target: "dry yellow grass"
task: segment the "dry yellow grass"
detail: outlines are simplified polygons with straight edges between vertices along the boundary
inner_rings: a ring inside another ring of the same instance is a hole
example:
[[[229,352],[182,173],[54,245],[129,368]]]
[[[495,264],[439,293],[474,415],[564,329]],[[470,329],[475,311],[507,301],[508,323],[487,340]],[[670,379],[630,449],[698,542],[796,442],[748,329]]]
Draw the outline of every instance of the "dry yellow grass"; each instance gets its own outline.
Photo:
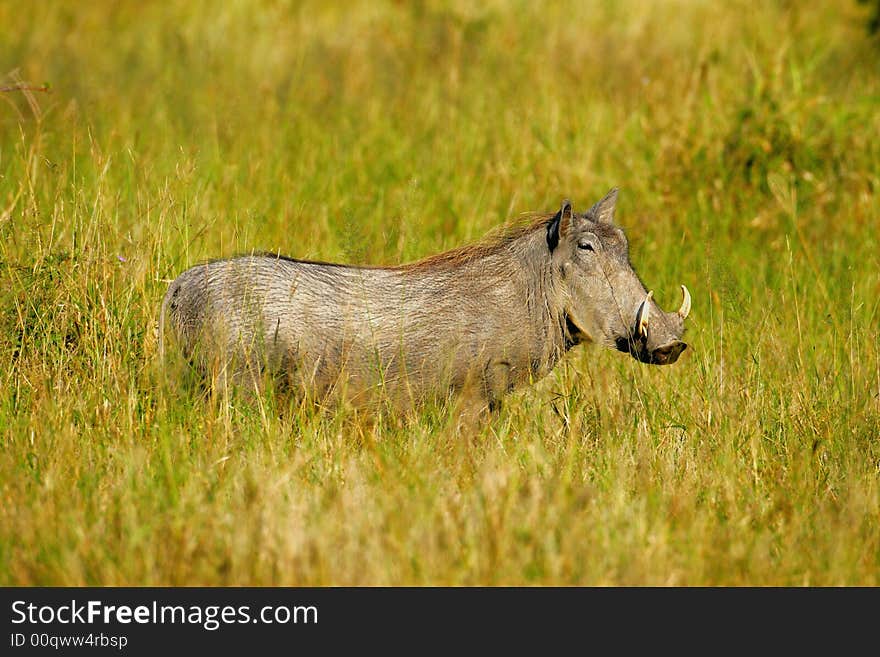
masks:
[[[855,2],[775,3],[479,3],[116,2],[0,4],[0,60],[6,83],[49,81],[53,92],[0,92],[0,585],[288,584],[790,584],[880,584],[880,359],[878,352],[880,135],[880,60]],[[618,217],[631,237],[633,260],[664,306],[675,306],[679,281],[695,294],[689,351],[669,369],[644,367],[620,354],[581,348],[541,384],[515,394],[500,414],[478,430],[462,430],[449,409],[430,409],[409,418],[364,418],[352,409],[291,409],[267,393],[264,413],[161,384],[153,329],[166,281],[194,261],[258,249],[329,260],[394,264],[464,243],[525,211],[552,211],[565,196],[583,208],[614,184],[622,188]]]

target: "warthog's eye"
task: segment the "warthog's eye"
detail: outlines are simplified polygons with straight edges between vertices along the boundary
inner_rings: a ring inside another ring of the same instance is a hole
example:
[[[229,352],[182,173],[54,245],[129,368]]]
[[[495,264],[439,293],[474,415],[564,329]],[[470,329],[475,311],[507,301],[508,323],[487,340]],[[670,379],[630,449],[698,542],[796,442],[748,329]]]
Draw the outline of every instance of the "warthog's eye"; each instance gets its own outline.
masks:
[[[578,249],[580,250],[593,252],[594,250],[593,244],[589,241],[585,240],[578,241]]]

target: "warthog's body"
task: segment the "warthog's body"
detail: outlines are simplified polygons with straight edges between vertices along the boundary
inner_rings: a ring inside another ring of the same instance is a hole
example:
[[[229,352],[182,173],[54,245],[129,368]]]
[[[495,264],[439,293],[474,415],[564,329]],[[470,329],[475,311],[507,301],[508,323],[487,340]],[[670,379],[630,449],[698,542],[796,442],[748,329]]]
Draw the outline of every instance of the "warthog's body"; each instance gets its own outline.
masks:
[[[621,230],[611,223],[616,194],[614,190],[585,215],[573,215],[567,202],[555,216],[546,216],[493,241],[444,253],[412,264],[389,268],[349,266],[296,260],[272,255],[250,255],[198,265],[182,273],[169,287],[160,314],[160,351],[166,330],[174,334],[187,358],[216,381],[233,380],[250,388],[267,372],[306,394],[319,397],[345,390],[351,398],[371,397],[377,392],[403,406],[465,388],[474,389],[490,406],[509,390],[547,374],[568,349],[582,341],[594,341],[629,352],[644,362],[674,362],[685,345],[679,341],[686,312],[664,313],[655,305],[629,264],[626,241]]]

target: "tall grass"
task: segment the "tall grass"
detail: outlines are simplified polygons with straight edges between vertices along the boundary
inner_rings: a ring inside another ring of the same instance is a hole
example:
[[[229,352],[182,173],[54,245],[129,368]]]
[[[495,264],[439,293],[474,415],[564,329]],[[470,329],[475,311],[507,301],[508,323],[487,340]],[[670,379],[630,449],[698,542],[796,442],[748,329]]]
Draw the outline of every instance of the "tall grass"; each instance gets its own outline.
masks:
[[[629,2],[562,3],[197,1],[173,3],[29,3],[24,9],[0,3],[0,86],[50,83],[51,91],[0,91],[0,584],[319,584],[880,584],[880,357],[878,353],[880,133],[880,57],[864,28],[865,8],[854,2],[775,3]],[[449,408],[404,417],[365,417],[353,408],[293,408],[270,390],[260,405],[231,405],[180,386],[162,386],[154,328],[167,280],[198,260],[261,249],[304,257],[364,263],[398,263],[465,243],[525,211],[552,211],[565,196],[583,210],[614,184],[623,188],[617,216],[629,233],[633,261],[664,307],[676,307],[679,281],[695,295],[687,351],[675,366],[656,369],[596,348],[577,349],[548,379],[518,393],[486,425],[463,428]]]

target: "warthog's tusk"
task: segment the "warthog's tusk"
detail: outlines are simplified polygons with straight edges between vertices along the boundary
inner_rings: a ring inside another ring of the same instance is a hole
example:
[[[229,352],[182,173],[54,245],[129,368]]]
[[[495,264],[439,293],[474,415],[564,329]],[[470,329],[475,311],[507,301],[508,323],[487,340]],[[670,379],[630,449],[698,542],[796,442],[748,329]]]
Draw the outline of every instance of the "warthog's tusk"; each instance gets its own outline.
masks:
[[[681,289],[683,294],[683,300],[680,309],[678,310],[678,314],[682,319],[686,319],[690,313],[691,307],[691,296],[688,290],[685,285],[681,285]]]
[[[650,312],[650,301],[653,295],[653,291],[649,291],[646,297],[640,305],[636,317],[636,335],[642,338],[647,338]]]

